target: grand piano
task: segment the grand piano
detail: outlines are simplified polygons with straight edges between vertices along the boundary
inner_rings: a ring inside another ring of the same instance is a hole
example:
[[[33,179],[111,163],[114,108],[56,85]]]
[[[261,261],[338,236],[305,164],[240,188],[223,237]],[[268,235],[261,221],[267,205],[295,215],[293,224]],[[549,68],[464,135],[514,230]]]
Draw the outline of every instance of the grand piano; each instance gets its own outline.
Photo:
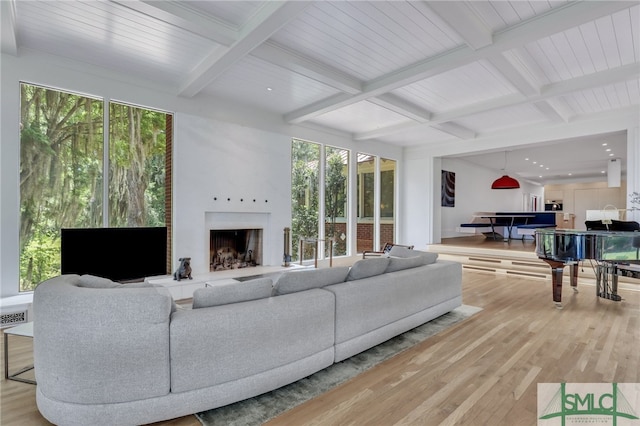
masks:
[[[621,298],[617,293],[617,276],[622,275],[636,278],[640,278],[640,232],[627,231],[589,230],[585,231],[561,229],[538,229],[535,234],[536,246],[536,255],[550,265],[552,269],[552,288],[553,300],[557,307],[561,309],[563,271],[565,266],[570,266],[570,286],[577,293],[578,263],[583,260],[590,259],[597,261],[596,277],[597,281],[597,296],[620,302]]]

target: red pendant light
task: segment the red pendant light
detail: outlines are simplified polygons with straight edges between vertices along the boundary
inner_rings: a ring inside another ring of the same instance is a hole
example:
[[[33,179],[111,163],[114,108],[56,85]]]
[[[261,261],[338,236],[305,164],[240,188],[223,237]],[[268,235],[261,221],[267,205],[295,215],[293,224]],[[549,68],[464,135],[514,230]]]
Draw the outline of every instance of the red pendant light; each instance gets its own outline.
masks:
[[[515,189],[520,188],[519,182],[515,179],[507,175],[503,175],[503,176],[499,178],[494,181],[491,187],[493,189]]]
[[[520,188],[519,182],[515,179],[506,174],[501,177],[495,180],[492,184],[491,189],[515,189]],[[505,166],[503,171],[506,171],[507,157],[507,153],[505,150]]]

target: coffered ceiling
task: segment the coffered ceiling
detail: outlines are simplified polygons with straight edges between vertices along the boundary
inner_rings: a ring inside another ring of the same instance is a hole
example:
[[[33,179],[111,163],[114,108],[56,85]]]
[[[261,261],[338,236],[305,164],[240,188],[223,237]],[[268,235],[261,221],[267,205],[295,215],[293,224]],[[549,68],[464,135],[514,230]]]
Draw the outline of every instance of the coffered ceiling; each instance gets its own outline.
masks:
[[[420,146],[486,137],[496,132],[553,123],[567,123],[599,114],[637,111],[640,103],[640,5],[638,1],[275,1],[64,1],[2,0],[2,52],[17,55],[32,50],[84,62],[151,81],[178,96],[208,98],[213,102],[229,102],[280,115],[284,122],[345,133],[358,141],[375,141],[402,146]],[[605,157],[597,166],[588,157],[576,162],[583,172],[601,173]],[[497,169],[504,168],[503,152],[483,159]],[[591,150],[579,148],[590,141],[573,140],[572,159]],[[518,173],[515,153],[509,159],[511,172]],[[627,155],[624,149],[616,149],[618,159]],[[540,162],[551,164],[543,155],[539,146]],[[571,171],[560,169],[551,171],[560,175]],[[624,140],[623,135],[605,136]],[[529,174],[535,181],[542,174]]]

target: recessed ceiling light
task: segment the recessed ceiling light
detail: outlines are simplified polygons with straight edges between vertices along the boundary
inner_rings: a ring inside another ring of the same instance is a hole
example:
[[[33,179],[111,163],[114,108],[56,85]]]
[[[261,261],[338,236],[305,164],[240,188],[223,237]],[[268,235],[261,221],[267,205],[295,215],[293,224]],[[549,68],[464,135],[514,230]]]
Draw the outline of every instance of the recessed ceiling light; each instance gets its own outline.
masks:
[[[268,91],[272,91],[273,89],[271,87],[267,87],[266,91],[267,90]]]
[[[533,164],[537,164],[537,161],[533,161]]]
[[[602,169],[601,174],[604,174],[606,172],[603,170]]]
[[[604,151],[609,152],[612,150],[609,148],[608,148]]]
[[[529,161],[529,158],[525,158],[525,161]]]
[[[608,144],[607,143],[603,143],[602,146],[607,146]]]
[[[569,176],[572,176],[572,173],[568,173]]]
[[[542,178],[542,175],[539,175],[539,178]]]
[[[549,167],[546,167],[546,170],[549,170]]]
[[[545,166],[541,164],[538,166],[541,167],[541,168]]]
[[[615,155],[613,154],[615,153],[610,153],[609,155],[610,157]]]

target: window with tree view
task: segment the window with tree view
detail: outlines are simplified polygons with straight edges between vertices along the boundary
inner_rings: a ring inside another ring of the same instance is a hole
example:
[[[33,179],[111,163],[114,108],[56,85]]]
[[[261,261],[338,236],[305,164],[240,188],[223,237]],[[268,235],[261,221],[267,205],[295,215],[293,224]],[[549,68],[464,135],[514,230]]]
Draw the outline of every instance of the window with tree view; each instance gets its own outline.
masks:
[[[330,255],[331,244],[333,246],[333,256],[347,255],[347,199],[348,177],[348,168],[349,152],[347,150],[326,146],[325,152],[325,258]]]
[[[320,145],[314,143],[293,139],[292,145],[292,259],[297,260],[313,259],[314,255],[314,246],[309,244],[304,246],[304,253],[299,253],[300,239],[311,238],[317,238],[319,227],[319,179]]]
[[[357,153],[357,197],[358,201],[357,206],[357,252],[360,253],[367,250],[374,250],[374,218],[375,196],[375,176],[377,157],[367,154]]]
[[[31,291],[41,282],[60,273],[60,228],[165,226],[170,214],[170,175],[171,115],[116,103],[105,103],[102,99],[74,94],[28,84],[21,84],[20,187],[20,291]],[[104,108],[109,108],[108,150],[109,154],[105,164],[105,139]],[[108,170],[108,191],[104,191],[105,170]]]
[[[380,226],[379,228],[380,242],[382,244],[395,242],[395,217],[394,210],[395,188],[396,160],[381,158],[380,161]]]

